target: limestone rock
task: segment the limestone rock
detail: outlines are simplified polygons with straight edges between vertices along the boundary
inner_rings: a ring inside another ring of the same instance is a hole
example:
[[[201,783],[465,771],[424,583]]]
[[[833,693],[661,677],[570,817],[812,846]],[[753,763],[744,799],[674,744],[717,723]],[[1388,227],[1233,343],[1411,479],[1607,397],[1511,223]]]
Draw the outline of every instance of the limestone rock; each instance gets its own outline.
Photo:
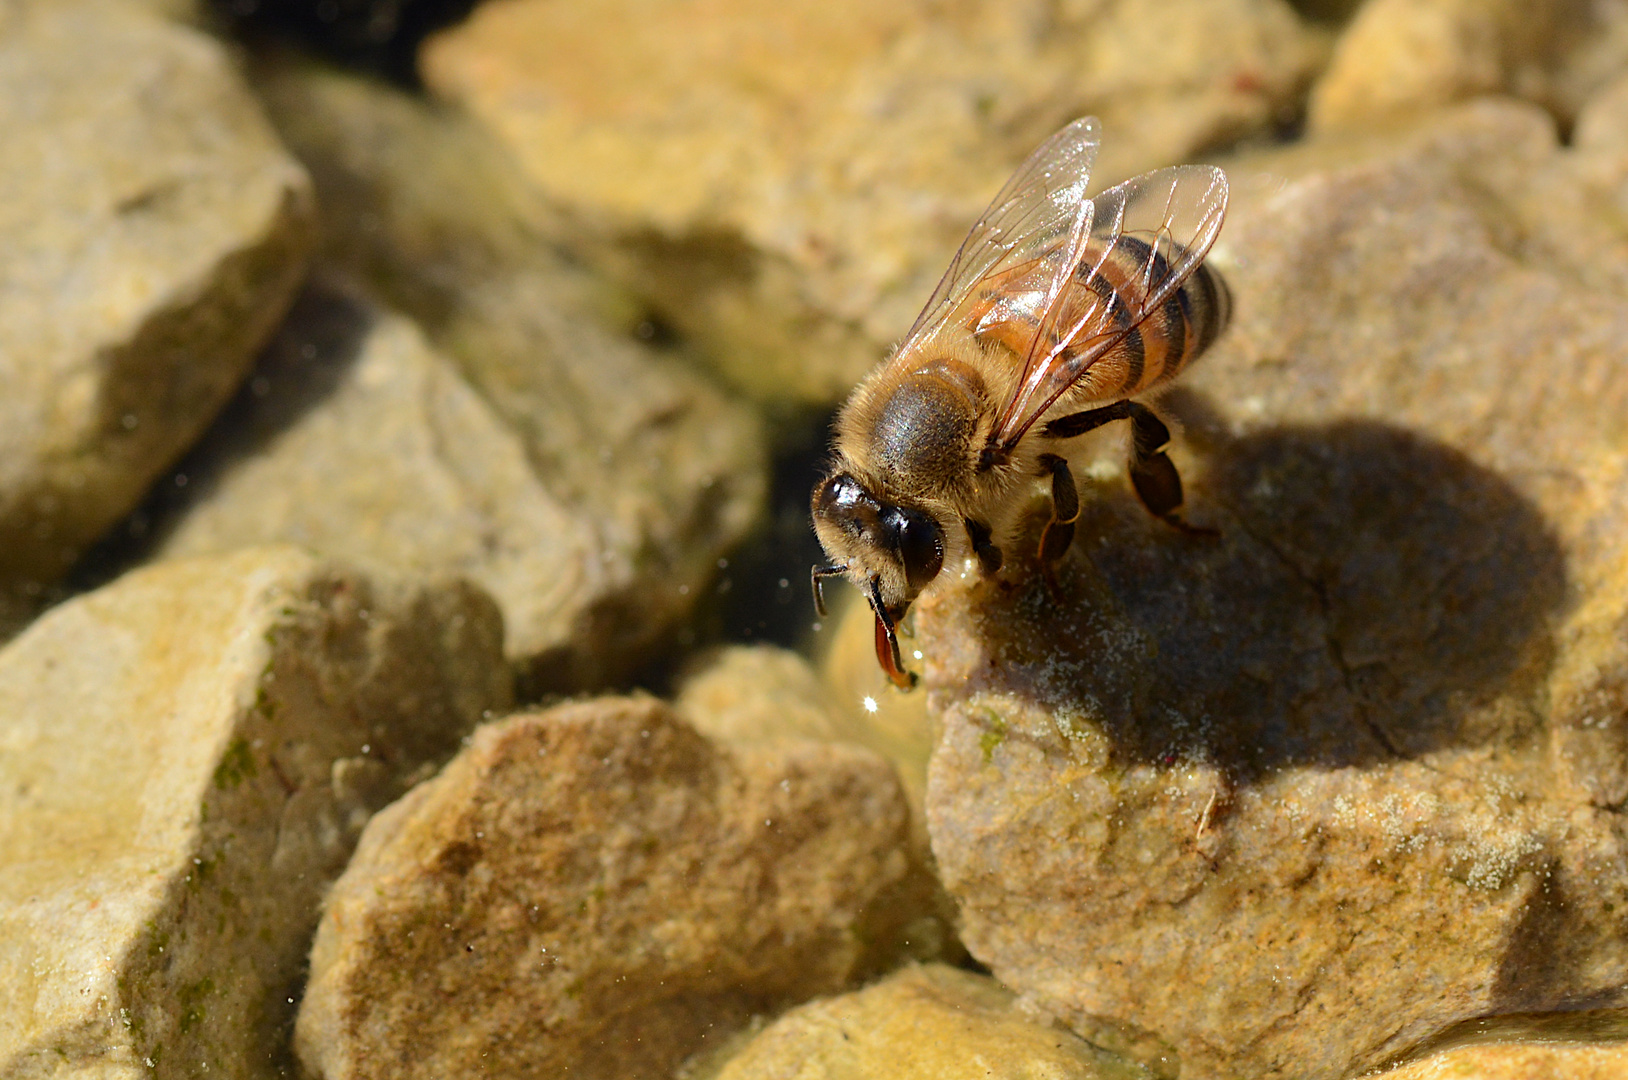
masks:
[[[604,556],[613,538],[539,476],[520,438],[407,319],[372,304],[333,282],[308,287],[243,390],[180,469],[187,484],[172,498],[157,557],[222,551],[269,541],[292,542],[340,559],[405,575],[466,576],[490,592],[504,610],[508,651],[520,662],[545,654],[591,653],[605,644],[583,633],[584,614],[598,597],[625,585],[630,572]]]
[[[607,1077],[668,1075],[687,1056],[745,1023],[749,1015],[843,988],[888,960],[901,912],[892,897],[908,880],[908,809],[891,767],[866,752],[824,743],[720,749],[654,700],[610,698],[564,705],[486,725],[444,771],[371,820],[351,866],[331,892],[312,953],[310,982],[296,1028],[296,1049],[306,1069],[325,1080],[472,1074]]]
[[[342,267],[418,323],[517,437],[539,485],[575,519],[549,547],[573,553],[588,536],[599,563],[584,565],[575,553],[550,567],[537,557],[529,587],[558,622],[572,624],[572,641],[561,644],[554,626],[512,616],[530,600],[518,594],[499,597],[511,614],[512,652],[528,662],[531,692],[582,690],[621,679],[686,615],[716,573],[717,560],[755,529],[763,513],[767,474],[764,434],[757,418],[682,361],[635,336],[639,318],[625,297],[564,260],[552,242],[558,223],[500,145],[458,115],[365,79],[267,57],[257,68],[256,81],[276,125],[314,174],[324,217],[324,264]]]
[[[651,300],[666,321],[704,346],[731,383],[762,399],[827,403],[840,399],[910,325],[970,224],[1019,160],[1062,124],[1088,112],[1102,116],[1107,132],[1098,178],[1107,183],[1274,125],[1293,105],[1321,59],[1321,42],[1281,0],[1126,0],[1086,5],[970,0],[889,4],[803,0],[771,6],[732,0],[683,5],[624,0],[587,6],[516,0],[479,7],[469,21],[425,44],[425,80],[444,95],[463,103],[510,147],[530,178],[580,223],[579,248]]]
[[[938,964],[905,969],[863,990],[798,1006],[767,1027],[716,1073],[716,1080],[993,1080],[1044,1077],[1057,1080],[1144,1080],[1146,1069],[1094,1047],[1065,1030],[1043,1024],[1015,1009],[1012,995],[989,978]]]
[[[1099,1045],[1123,1048],[1183,1079],[1228,1076],[1342,1077],[1386,1062],[1468,1017],[1618,1000],[1628,975],[1628,844],[1618,811],[1628,778],[1628,461],[1620,419],[1628,413],[1628,304],[1614,283],[1622,230],[1596,210],[1546,117],[1530,106],[1487,101],[1433,119],[1412,131],[1240,159],[1230,169],[1236,196],[1219,257],[1237,299],[1234,328],[1164,402],[1187,428],[1176,450],[1194,520],[1221,530],[1214,541],[1177,534],[1145,514],[1123,482],[1123,446],[1106,434],[1075,550],[1061,568],[1058,601],[1016,561],[1012,577],[941,594],[917,613],[931,704],[944,726],[929,772],[928,821],[945,886],[961,905],[963,941],[996,975]]]
[[[54,609],[0,652],[0,1029],[0,1076],[190,1076],[271,1077],[284,1065],[291,1004],[325,886],[338,874],[369,814],[402,791],[418,767],[445,759],[483,714],[507,706],[500,619],[490,601],[469,586],[409,587],[377,583],[288,549],[259,549],[220,559],[181,560],[144,569]]]
[[[57,580],[91,541],[139,502],[149,483],[189,445],[231,394],[292,298],[312,242],[312,212],[307,175],[281,147],[218,43],[126,4],[0,4],[0,138],[10,162],[0,181],[0,381],[8,389],[0,409],[0,589],[21,590]]]
[[[1329,67],[1313,88],[1309,117],[1313,128],[1360,127],[1388,114],[1421,112],[1487,93],[1510,93],[1534,100],[1569,122],[1592,91],[1628,64],[1628,13],[1620,5],[1574,0],[1537,4],[1506,0],[1367,0],[1338,40]]]

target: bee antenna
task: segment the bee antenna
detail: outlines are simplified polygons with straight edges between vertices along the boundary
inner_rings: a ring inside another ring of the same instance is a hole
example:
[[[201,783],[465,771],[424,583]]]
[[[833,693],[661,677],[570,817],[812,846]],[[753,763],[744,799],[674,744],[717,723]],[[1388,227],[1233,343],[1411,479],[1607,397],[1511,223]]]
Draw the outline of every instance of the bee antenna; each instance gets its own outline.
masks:
[[[831,565],[820,566],[816,565],[811,570],[811,583],[815,609],[818,615],[822,618],[826,617],[828,613],[823,600],[822,580],[827,577],[836,576],[846,573],[846,567]]]

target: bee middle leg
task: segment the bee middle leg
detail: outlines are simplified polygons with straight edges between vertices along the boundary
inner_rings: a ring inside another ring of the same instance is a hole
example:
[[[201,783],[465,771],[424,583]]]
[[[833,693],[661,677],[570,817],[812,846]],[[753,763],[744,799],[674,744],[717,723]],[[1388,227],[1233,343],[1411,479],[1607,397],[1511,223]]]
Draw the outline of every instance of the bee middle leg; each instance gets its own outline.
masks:
[[[1042,572],[1054,596],[1059,592],[1052,568],[1067,552],[1072,543],[1081,509],[1078,491],[1070,469],[1065,459],[1054,454],[1043,454],[1040,458],[1043,475],[1048,472],[1051,476],[1053,505],[1052,515],[1043,530],[1040,543],[1039,558]]]
[[[1193,535],[1215,536],[1216,530],[1190,525],[1182,514],[1184,495],[1180,476],[1166,451],[1171,438],[1168,427],[1152,410],[1138,402],[1125,400],[1105,406],[1058,418],[1044,426],[1043,434],[1050,438],[1073,438],[1120,419],[1129,419],[1132,427],[1132,446],[1129,464],[1130,480],[1139,498],[1150,512],[1176,529]]]

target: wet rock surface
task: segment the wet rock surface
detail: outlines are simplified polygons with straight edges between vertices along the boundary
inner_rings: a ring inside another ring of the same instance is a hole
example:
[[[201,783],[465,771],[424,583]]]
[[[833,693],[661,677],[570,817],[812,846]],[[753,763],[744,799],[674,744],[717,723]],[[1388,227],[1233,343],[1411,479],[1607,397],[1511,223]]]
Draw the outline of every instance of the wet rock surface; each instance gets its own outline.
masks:
[[[466,585],[435,587],[377,582],[290,549],[274,548],[145,568],[54,610],[0,652],[0,847],[0,1072],[7,1076],[80,1075],[271,1076],[287,1063],[292,1004],[324,888],[340,872],[368,816],[454,751],[462,734],[510,700],[499,618],[490,600]]]
[[[631,0],[588,8],[537,2],[484,5],[463,25],[429,41],[423,59],[426,80],[438,93],[464,104],[510,147],[536,185],[571,214],[581,249],[648,298],[669,323],[704,346],[725,377],[757,398],[831,403],[839,400],[909,326],[971,222],[1018,160],[1061,124],[1087,112],[1102,116],[1107,134],[1098,176],[1107,183],[1273,125],[1288,111],[1322,56],[1322,41],[1276,0],[1092,5],[1077,9],[1039,3],[870,4],[801,2],[768,8],[726,0],[678,8]]]
[[[86,547],[139,501],[148,484],[187,447],[226,401],[292,299],[313,241],[310,190],[304,171],[281,147],[218,42],[129,5],[12,3],[0,9],[0,142],[12,149],[0,178],[0,377],[7,391],[0,409],[0,591],[31,595],[62,576]]]
[[[1142,1080],[1149,1075],[1142,1067],[1093,1046],[1069,1032],[1021,1013],[1011,994],[987,977],[940,965],[909,967],[863,990],[806,1004],[790,1011],[750,1041],[716,1073],[716,1080],[764,1080],[793,1077],[799,1080],[861,1080],[886,1078],[946,1080],[1043,1077],[1069,1080]]]
[[[1605,243],[1554,257],[1514,191],[1545,183],[1587,206],[1544,117],[1514,104],[1484,103],[1360,146],[1327,144],[1237,161],[1224,259],[1239,311],[1231,333],[1166,402],[1188,431],[1180,451],[1193,519],[1221,530],[1218,540],[1181,536],[1145,514],[1126,490],[1111,448],[1054,598],[1038,580],[985,583],[925,606],[918,617],[932,702],[945,727],[929,771],[928,820],[945,885],[962,906],[964,942],[997,976],[1099,1044],[1127,1049],[1166,1075],[1335,1077],[1377,1064],[1468,1016],[1613,1000],[1628,973],[1620,794],[1628,597],[1624,451],[1616,433],[1628,396],[1620,355],[1628,308],[1587,263],[1615,259],[1617,239],[1595,219]]]
[[[876,666],[869,609],[858,603],[842,607],[831,654],[821,671],[797,654],[770,646],[736,646],[725,648],[697,663],[679,685],[675,705],[692,717],[698,728],[713,738],[747,741],[780,738],[803,738],[863,745],[893,762],[918,808],[925,788],[926,761],[931,748],[930,725],[922,696],[885,695],[886,681]]]
[[[1555,1078],[1559,1080],[1612,1080],[1628,1071],[1628,1051],[1621,1045],[1511,1044],[1466,1047],[1445,1052],[1377,1075],[1388,1080],[1529,1080],[1533,1078]]]
[[[311,977],[296,1030],[296,1047],[307,1070],[322,1078],[558,1073],[595,1076],[663,1075],[758,1012],[845,987],[889,962],[906,909],[894,893],[909,883],[908,807],[891,767],[867,752],[824,743],[719,748],[654,700],[607,698],[522,714],[484,727],[444,771],[374,818],[350,867],[330,895],[312,954]]]

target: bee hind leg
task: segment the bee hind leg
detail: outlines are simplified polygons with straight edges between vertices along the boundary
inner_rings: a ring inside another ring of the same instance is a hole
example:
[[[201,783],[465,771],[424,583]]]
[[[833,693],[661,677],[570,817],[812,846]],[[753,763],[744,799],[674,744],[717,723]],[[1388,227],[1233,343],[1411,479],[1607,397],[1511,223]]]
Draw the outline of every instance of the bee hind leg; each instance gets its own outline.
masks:
[[[1040,459],[1042,469],[1052,477],[1053,512],[1042,533],[1039,552],[1039,561],[1043,575],[1053,596],[1058,597],[1059,591],[1054,574],[1054,566],[1067,552],[1074,539],[1076,524],[1081,512],[1078,490],[1066,460],[1054,454],[1043,454]]]
[[[1129,471],[1133,487],[1146,508],[1154,515],[1180,531],[1197,536],[1219,536],[1218,530],[1188,524],[1182,513],[1184,498],[1181,480],[1178,472],[1165,450],[1171,440],[1168,426],[1151,410],[1137,402],[1127,402],[1127,411],[1132,424],[1132,448]]]

